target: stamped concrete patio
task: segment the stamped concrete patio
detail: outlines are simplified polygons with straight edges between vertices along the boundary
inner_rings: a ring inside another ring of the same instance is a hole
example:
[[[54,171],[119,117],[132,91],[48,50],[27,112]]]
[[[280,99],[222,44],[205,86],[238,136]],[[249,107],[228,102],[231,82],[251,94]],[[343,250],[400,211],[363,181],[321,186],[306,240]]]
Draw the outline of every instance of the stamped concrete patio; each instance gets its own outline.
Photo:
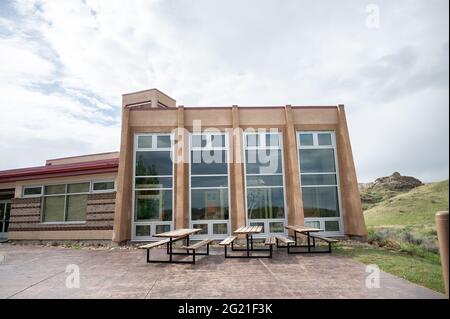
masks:
[[[367,289],[365,285],[367,274],[365,265],[335,254],[301,255],[287,255],[285,251],[275,251],[273,259],[223,259],[223,249],[213,248],[210,257],[199,257],[197,265],[171,264],[147,264],[145,260],[145,251],[134,249],[95,250],[87,249],[74,249],[25,245],[0,244],[0,298],[445,298],[445,296],[386,273],[381,273],[380,288]],[[66,279],[69,274],[65,272],[67,264],[77,264],[80,270],[80,288],[66,288]],[[155,249],[152,253],[164,255],[165,249]]]

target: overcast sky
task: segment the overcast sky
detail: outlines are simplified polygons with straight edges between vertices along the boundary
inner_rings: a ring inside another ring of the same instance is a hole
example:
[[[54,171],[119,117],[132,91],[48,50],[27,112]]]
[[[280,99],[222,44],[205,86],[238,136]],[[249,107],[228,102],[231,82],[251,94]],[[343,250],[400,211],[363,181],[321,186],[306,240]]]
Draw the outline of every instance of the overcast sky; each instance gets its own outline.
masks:
[[[180,1],[68,1],[0,1],[0,169],[44,165],[44,159],[118,150],[120,142],[120,106],[122,93],[156,87],[176,99],[179,105],[325,105],[345,104],[359,182],[367,182],[395,171],[429,181],[448,179],[449,161],[449,2],[445,0],[423,1],[285,1],[216,1],[212,0]]]

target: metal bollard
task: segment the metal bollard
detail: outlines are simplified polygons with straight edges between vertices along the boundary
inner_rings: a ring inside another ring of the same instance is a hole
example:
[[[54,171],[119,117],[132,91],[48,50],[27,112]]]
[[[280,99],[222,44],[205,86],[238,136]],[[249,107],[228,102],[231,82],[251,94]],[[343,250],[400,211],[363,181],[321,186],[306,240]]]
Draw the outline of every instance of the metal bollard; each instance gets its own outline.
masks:
[[[437,232],[439,243],[440,255],[443,274],[446,294],[447,298],[449,295],[449,254],[449,215],[448,211],[441,211],[436,213],[435,218],[436,220]]]

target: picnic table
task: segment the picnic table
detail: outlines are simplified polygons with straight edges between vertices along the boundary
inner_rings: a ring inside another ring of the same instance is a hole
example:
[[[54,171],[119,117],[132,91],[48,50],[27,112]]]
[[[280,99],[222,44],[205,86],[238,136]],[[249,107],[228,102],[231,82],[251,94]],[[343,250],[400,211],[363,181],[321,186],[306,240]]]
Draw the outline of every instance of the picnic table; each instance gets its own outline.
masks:
[[[139,248],[147,249],[147,262],[156,262],[179,263],[195,263],[195,255],[209,255],[209,244],[212,240],[204,240],[200,242],[193,245],[189,245],[189,236],[198,232],[202,230],[198,228],[195,229],[183,228],[152,235],[156,237],[166,238],[163,240],[142,246]],[[165,244],[167,245],[167,253],[169,256],[169,260],[150,260],[149,255],[150,249]],[[173,243],[184,239],[187,243],[181,248],[186,249],[186,252],[173,252]],[[193,261],[178,260],[174,260],[172,256],[177,255],[193,256]],[[207,253],[196,253],[195,250],[203,246],[207,245]]]
[[[285,228],[294,231],[294,244],[289,247],[305,247],[309,249],[305,252],[310,253],[312,252],[317,253],[326,252],[331,253],[331,244],[337,242],[337,240],[321,236],[315,234],[311,235],[311,233],[317,233],[323,231],[323,229],[312,227],[305,226],[301,225],[286,225]],[[328,250],[325,251],[316,249],[316,239],[322,240],[328,243]],[[307,239],[307,245],[301,245],[297,244],[297,234],[306,235]],[[288,253],[306,253],[303,251],[299,251],[291,252],[288,246]],[[311,248],[314,248],[314,251],[311,251]],[[278,249],[281,247],[277,245]],[[312,237],[312,243],[310,242]]]
[[[257,234],[262,232],[263,228],[262,226],[245,226],[237,229],[233,232],[236,235],[246,235],[246,244],[245,248],[235,248],[233,244],[233,240],[237,238],[235,236],[225,239],[221,244],[227,245],[230,243],[232,244],[231,247],[232,251],[245,251],[246,253],[243,257],[242,255],[236,256],[224,256],[227,258],[258,258],[267,257],[272,258],[272,245],[268,248],[254,248],[253,243],[253,234]],[[269,255],[252,255],[252,252],[256,251],[262,251],[269,252]]]

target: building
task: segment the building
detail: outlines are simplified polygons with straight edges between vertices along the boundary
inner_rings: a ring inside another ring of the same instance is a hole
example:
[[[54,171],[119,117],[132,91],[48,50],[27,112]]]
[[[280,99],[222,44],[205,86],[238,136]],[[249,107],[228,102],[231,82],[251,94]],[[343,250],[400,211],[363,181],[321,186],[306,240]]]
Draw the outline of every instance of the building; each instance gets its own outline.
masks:
[[[32,239],[37,240],[111,240],[116,243],[151,240],[153,234],[175,228],[187,227],[202,228],[197,237],[223,238],[237,228],[247,224],[264,226],[264,234],[285,232],[284,224],[303,224],[320,227],[327,236],[344,236],[364,239],[366,234],[344,106],[309,106],[243,107],[234,105],[229,107],[190,107],[176,106],[176,101],[157,89],[152,89],[123,95],[121,139],[120,152],[47,160],[46,166],[0,171],[0,221],[2,236],[14,240]]]

